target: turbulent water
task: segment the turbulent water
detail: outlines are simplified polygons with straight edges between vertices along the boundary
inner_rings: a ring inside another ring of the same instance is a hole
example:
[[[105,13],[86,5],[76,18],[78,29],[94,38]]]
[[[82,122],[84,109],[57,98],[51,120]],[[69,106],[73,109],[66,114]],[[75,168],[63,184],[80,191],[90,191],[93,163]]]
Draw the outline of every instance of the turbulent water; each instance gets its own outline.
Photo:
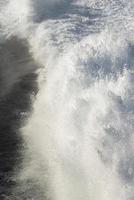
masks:
[[[0,200],[123,200],[134,200],[134,82],[134,0],[25,0],[21,1],[15,0],[0,0]]]

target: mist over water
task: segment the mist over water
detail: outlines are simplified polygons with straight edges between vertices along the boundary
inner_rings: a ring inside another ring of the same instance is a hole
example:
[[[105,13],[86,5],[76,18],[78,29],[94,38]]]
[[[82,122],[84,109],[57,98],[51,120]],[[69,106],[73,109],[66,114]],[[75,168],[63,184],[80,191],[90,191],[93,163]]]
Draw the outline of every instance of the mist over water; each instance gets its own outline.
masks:
[[[134,2],[130,0],[48,0],[26,0],[22,2],[15,0],[0,1],[0,90],[1,114],[0,125],[2,144],[0,158],[3,166],[0,170],[0,177],[2,181],[0,188],[1,199],[19,200],[91,200],[134,200],[134,194],[133,190],[134,182],[134,68],[134,25],[133,21],[134,13]]]

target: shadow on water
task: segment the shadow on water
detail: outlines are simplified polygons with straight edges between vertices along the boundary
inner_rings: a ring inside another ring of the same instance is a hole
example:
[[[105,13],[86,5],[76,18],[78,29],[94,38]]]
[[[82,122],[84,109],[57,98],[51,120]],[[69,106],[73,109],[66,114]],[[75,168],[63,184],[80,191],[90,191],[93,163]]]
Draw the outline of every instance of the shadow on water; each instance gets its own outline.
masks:
[[[37,66],[36,65],[29,54],[27,45],[25,41],[20,40],[16,38],[14,38],[7,41],[0,46],[0,199],[3,200],[9,199],[12,190],[16,185],[15,181],[13,181],[13,175],[19,168],[22,160],[23,140],[19,132],[19,129],[24,121],[28,116],[30,112],[31,108],[31,95],[36,95],[37,91],[37,83],[36,81],[37,77],[36,70]]]

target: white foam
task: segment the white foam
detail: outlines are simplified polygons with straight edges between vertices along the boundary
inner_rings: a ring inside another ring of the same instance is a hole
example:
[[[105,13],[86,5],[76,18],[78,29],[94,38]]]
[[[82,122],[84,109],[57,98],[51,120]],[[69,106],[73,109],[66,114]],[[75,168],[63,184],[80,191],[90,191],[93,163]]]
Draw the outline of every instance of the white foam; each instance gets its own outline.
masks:
[[[127,19],[112,15],[112,27],[109,18],[106,20],[100,15],[91,19],[94,24],[95,30],[93,36],[91,33],[92,29],[86,19],[91,17],[85,13],[90,14],[90,6],[95,10],[97,5],[102,10],[104,6],[103,1],[73,1],[69,4],[65,14],[57,15],[47,14],[38,24],[27,20],[30,11],[35,17],[39,11],[44,12],[48,9],[52,10],[61,3],[63,6],[65,2],[57,0],[57,1],[32,1],[27,11],[28,1],[24,3],[21,10],[22,24],[33,25],[28,31],[28,39],[32,55],[44,68],[40,70],[39,83],[40,89],[33,107],[33,112],[25,127],[21,130],[25,140],[29,149],[26,152],[26,158],[30,155],[32,164],[26,163],[24,158],[24,170],[21,178],[25,179],[33,177],[40,182],[40,186],[45,191],[47,179],[48,195],[53,200],[86,200],[90,199],[111,200],[115,199],[122,200],[128,199],[134,195],[132,191],[134,179],[129,176],[129,173],[133,174],[133,168],[132,164],[134,155],[133,150],[133,132],[134,128],[132,123],[133,119],[133,66],[131,60],[128,41],[133,41],[126,36],[126,30],[121,31],[124,24],[124,20],[126,20],[128,29],[128,35],[131,35],[131,29],[133,22],[131,15]],[[15,12],[13,19],[18,15],[20,5],[12,0],[9,5]],[[113,14],[118,2],[111,0],[108,7],[106,1],[106,8],[104,14],[110,9]],[[84,35],[84,30],[82,24],[87,28],[88,34]],[[129,69],[123,69],[127,61],[129,66]],[[123,13],[121,10],[118,14],[123,17]],[[102,21],[99,21],[99,17],[102,17]],[[117,27],[119,20],[121,25]],[[102,31],[97,33],[97,29]]]

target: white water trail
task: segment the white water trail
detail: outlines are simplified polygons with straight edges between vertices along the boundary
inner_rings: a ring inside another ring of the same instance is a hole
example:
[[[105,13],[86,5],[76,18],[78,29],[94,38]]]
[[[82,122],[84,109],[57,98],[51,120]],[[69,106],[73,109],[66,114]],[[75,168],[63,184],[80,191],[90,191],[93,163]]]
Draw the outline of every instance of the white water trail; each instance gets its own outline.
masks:
[[[107,33],[87,37],[75,45],[68,47],[64,53],[58,56],[54,48],[54,53],[48,57],[50,59],[45,64],[45,72],[44,76],[45,80],[41,82],[41,88],[34,106],[34,112],[27,125],[23,130],[24,133],[32,152],[34,151],[35,161],[43,165],[41,183],[47,178],[45,173],[49,173],[47,177],[50,198],[57,200],[62,199],[85,199],[83,200],[92,199],[124,199],[126,190],[124,183],[120,180],[118,172],[118,167],[120,160],[124,155],[123,151],[127,151],[123,144],[127,141],[122,141],[124,136],[124,126],[129,126],[127,121],[124,125],[124,112],[122,115],[122,110],[126,106],[122,105],[122,101],[126,102],[128,97],[126,97],[128,88],[131,90],[131,81],[129,81],[132,72],[124,70],[122,74],[118,74],[116,80],[107,77],[103,78],[94,78],[86,68],[86,65],[92,65],[92,60],[99,56],[98,53],[104,55],[107,48],[107,55],[113,56],[111,61],[115,63],[119,53],[120,47],[126,48],[126,43],[122,44],[122,40],[113,41],[113,38],[106,35]],[[130,115],[126,113],[127,117]],[[45,171],[47,167],[47,172]],[[39,172],[38,170],[37,177]]]
[[[55,0],[47,1],[26,1],[26,5],[29,9],[23,19],[24,28],[22,25],[25,34],[22,34],[17,23],[16,30],[17,34],[28,38],[30,50],[35,60],[43,66],[40,71],[39,78],[39,92],[33,106],[33,112],[26,125],[21,130],[27,146],[24,161],[24,168],[19,179],[26,182],[30,178],[36,182],[44,193],[45,198],[56,200],[94,200],[98,199],[103,200],[125,200],[134,198],[133,188],[134,180],[134,156],[133,135],[134,127],[133,123],[134,115],[133,99],[134,95],[133,85],[134,81],[133,74],[133,19],[132,21],[133,14],[132,9],[134,5],[132,1],[101,1],[97,0],[91,1],[83,0],[71,1]],[[19,5],[14,1],[10,1],[16,6]],[[13,8],[12,4],[9,8]],[[5,27],[10,27],[9,24]]]

